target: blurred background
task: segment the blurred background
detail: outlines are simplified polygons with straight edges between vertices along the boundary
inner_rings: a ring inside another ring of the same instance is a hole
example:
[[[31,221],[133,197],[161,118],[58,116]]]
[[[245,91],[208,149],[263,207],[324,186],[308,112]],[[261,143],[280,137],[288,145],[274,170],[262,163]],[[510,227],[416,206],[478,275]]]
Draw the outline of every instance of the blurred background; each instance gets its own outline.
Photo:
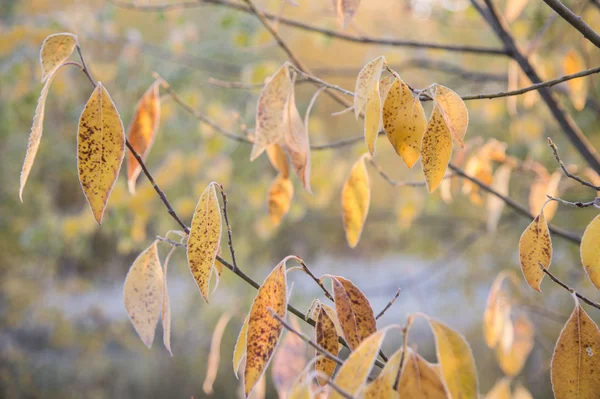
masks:
[[[128,194],[124,168],[111,196],[101,229],[96,225],[77,180],[75,137],[79,115],[92,90],[85,76],[75,69],[64,69],[54,80],[47,103],[43,140],[21,203],[18,198],[19,174],[40,89],[39,47],[47,35],[60,32],[76,33],[93,76],[104,83],[128,128],[137,101],[153,81],[152,72],[159,72],[186,101],[231,132],[242,134],[245,127],[253,128],[258,89],[231,89],[212,84],[210,78],[259,85],[287,59],[254,16],[228,7],[207,5],[158,11],[127,9],[103,0],[2,0],[0,7],[0,325],[0,396],[10,398],[49,398],[206,397],[202,389],[212,334],[219,317],[227,311],[233,316],[224,333],[213,397],[236,397],[239,383],[231,368],[232,347],[256,291],[226,269],[210,305],[206,305],[189,273],[183,249],[174,252],[168,278],[173,311],[172,358],[163,346],[160,326],[151,351],[141,343],[127,317],[122,300],[123,280],[134,258],[158,236],[177,228],[144,176],[140,177],[136,196]],[[399,289],[403,291],[393,307],[378,321],[378,325],[403,324],[410,313],[423,312],[440,319],[466,336],[474,352],[482,394],[504,375],[483,338],[482,319],[488,292],[497,273],[509,269],[520,274],[517,249],[519,237],[530,221],[506,209],[495,232],[487,230],[486,197],[464,196],[460,179],[454,179],[450,198],[427,194],[425,187],[392,187],[369,166],[373,201],[358,248],[348,249],[342,224],[340,190],[353,162],[366,150],[363,143],[331,151],[312,152],[312,196],[305,192],[294,176],[295,194],[290,212],[277,228],[267,212],[267,190],[276,174],[265,156],[249,163],[250,146],[227,139],[194,118],[167,96],[163,96],[160,128],[147,164],[178,213],[189,224],[198,197],[212,179],[225,185],[238,265],[259,283],[282,258],[292,253],[303,258],[317,276],[328,273],[349,277],[365,292],[377,314]],[[278,31],[301,60],[321,78],[353,91],[356,75],[363,65],[381,54],[411,87],[425,87],[436,81],[462,94],[485,93],[507,90],[509,65],[507,57],[354,43],[280,25]],[[344,34],[501,48],[493,33],[466,0],[365,0]],[[466,137],[475,149],[492,137],[506,144],[506,152],[526,165],[535,160],[552,172],[557,168],[545,139],[552,136],[567,163],[585,166],[552,119],[544,103],[532,97],[518,100],[516,112],[506,99],[469,101],[470,124]],[[567,292],[545,280],[542,293],[535,293],[522,281],[514,296],[517,311],[526,312],[535,326],[535,345],[523,370],[516,378],[538,398],[551,397],[549,363],[556,339],[574,304]],[[568,50],[577,49],[589,68],[599,64],[600,56],[559,18],[544,31],[532,58],[546,80],[563,75],[563,59]],[[326,96],[319,96],[308,123],[312,145],[362,135],[363,125],[349,113],[331,117],[342,108]],[[339,31],[330,1],[302,0],[296,7],[277,0],[260,1],[259,6],[289,18]],[[555,236],[553,271],[596,301],[599,297],[582,270],[577,246]],[[575,112],[561,84],[556,89],[561,101],[597,149],[600,143],[598,78],[590,77],[586,108]],[[525,48],[548,21],[551,11],[541,3],[531,2],[509,24],[519,43]],[[376,160],[393,180],[422,181],[420,165],[409,171],[384,138],[379,137]],[[579,234],[598,212],[560,207],[552,223]],[[306,276],[300,273],[289,275],[294,285],[291,302],[304,312],[321,290]],[[536,169],[527,166],[515,169],[510,182],[510,196],[526,205]],[[416,322],[408,342],[430,361],[435,361],[434,341],[424,321]],[[589,200],[594,195],[564,178],[559,190],[567,200]],[[600,27],[600,9],[587,1],[571,2],[591,26]],[[305,84],[297,86],[297,103],[302,116],[316,87]],[[383,348],[391,354],[401,343],[401,337],[391,334]],[[137,6],[166,5],[174,0],[138,0]],[[269,370],[267,374],[267,397],[276,397]],[[159,245],[163,259],[169,246]]]

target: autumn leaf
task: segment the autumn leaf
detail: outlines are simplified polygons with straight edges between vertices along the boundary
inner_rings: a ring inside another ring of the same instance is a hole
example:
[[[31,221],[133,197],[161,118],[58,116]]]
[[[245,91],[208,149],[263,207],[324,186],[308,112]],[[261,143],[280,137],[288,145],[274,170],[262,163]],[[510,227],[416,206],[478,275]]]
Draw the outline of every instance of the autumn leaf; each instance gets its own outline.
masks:
[[[452,90],[442,85],[436,85],[435,98],[435,103],[439,109],[444,120],[453,138],[461,145],[463,145],[463,140],[467,130],[469,119],[468,110],[463,100]]]
[[[280,173],[282,177],[287,178],[289,177],[289,164],[288,159],[281,145],[279,144],[273,144],[268,146],[266,150],[267,152],[268,158],[275,169],[277,171]]]
[[[216,379],[219,367],[220,359],[220,351],[222,338],[226,327],[232,316],[228,311],[220,316],[215,326],[211,340],[210,349],[208,356],[206,374],[203,386],[203,392],[210,396],[213,392],[213,385]]]
[[[522,370],[534,346],[534,326],[525,314],[521,313],[515,320],[514,323],[509,330],[512,336],[509,347],[505,348],[506,345],[499,344],[496,349],[496,354],[499,366],[507,376],[514,377]]]
[[[364,399],[386,399],[397,398],[399,395],[398,391],[394,390],[394,384],[395,384],[402,355],[402,349],[400,349],[391,356],[386,363],[385,366],[375,380],[368,384],[363,391],[361,397]],[[402,394],[400,390],[400,396]],[[414,397],[409,395],[408,397]]]
[[[339,23],[341,28],[345,28],[348,23],[353,17],[358,9],[361,0],[334,0],[334,4]]]
[[[547,175],[545,170],[541,168],[541,171],[531,186],[529,197],[529,210],[532,215],[538,215],[544,207],[545,218],[548,222],[552,220],[556,212],[558,206],[558,202],[554,201],[546,203],[548,199],[547,195],[554,197],[559,197],[559,185],[562,175],[562,171],[558,170],[551,175]]]
[[[419,399],[444,399],[448,398],[440,374],[428,362],[415,352],[409,349],[407,351],[399,383],[399,391],[400,397]]]
[[[275,226],[279,225],[283,217],[286,215],[290,208],[292,199],[294,192],[294,188],[292,182],[287,178],[283,177],[283,175],[279,174],[270,186],[268,194],[268,207],[270,219]]]
[[[129,142],[136,152],[145,161],[151,148],[158,129],[160,117],[160,105],[159,86],[160,82],[156,80],[144,94],[138,103],[127,135]],[[136,180],[141,171],[141,167],[139,163],[132,153],[128,153],[127,160],[127,177],[128,187],[131,194],[135,193]]]
[[[511,309],[510,298],[501,289],[503,281],[508,277],[516,284],[518,280],[514,272],[510,271],[503,271],[497,275],[490,289],[487,300],[483,318],[483,327],[486,344],[491,348],[495,348],[500,339],[506,322],[509,318]]]
[[[581,261],[588,276],[596,288],[600,290],[600,216],[596,216],[586,228],[582,240],[580,247],[580,253]]]
[[[504,377],[496,382],[490,391],[486,394],[484,399],[512,399],[510,385],[511,379]]]
[[[372,92],[374,87],[378,84],[381,71],[385,61],[385,57],[381,56],[366,64],[360,72],[359,72],[355,86],[354,97],[354,110],[355,116],[358,120],[358,117],[365,107]]]
[[[375,151],[375,144],[381,125],[381,112],[382,114],[381,101],[379,87],[379,80],[376,80],[375,84],[368,96],[365,115],[364,130],[365,140],[370,154],[373,155]]]
[[[433,193],[439,185],[444,177],[452,152],[452,136],[450,130],[443,117],[439,107],[435,105],[423,137],[421,151],[421,161],[424,174],[429,193]]]
[[[189,236],[187,248],[187,257],[190,270],[199,288],[203,298],[208,304],[209,298],[209,284],[217,253],[219,249],[222,226],[219,204],[216,189],[216,182],[211,182],[202,194],[195,209]]]
[[[247,398],[248,396],[266,369],[276,348],[284,326],[271,314],[273,310],[280,318],[285,319],[287,307],[287,284],[285,266],[288,257],[277,265],[265,280],[253,302],[249,315],[247,333],[246,364],[244,374],[244,391]]]
[[[142,252],[135,260],[130,268],[125,280],[124,287],[124,304],[130,319],[137,333],[145,345],[150,349],[154,339],[156,327],[160,316],[162,307],[161,302],[163,297],[164,279],[163,272],[158,255],[157,244],[156,240],[152,245]]]
[[[98,82],[80,117],[77,138],[77,152],[79,179],[87,200],[98,224],[101,224],[107,202],[120,170],[124,155],[125,139],[123,125],[118,112],[106,89]]]
[[[43,82],[50,78],[70,56],[78,43],[77,36],[69,33],[57,33],[49,36],[45,39],[41,47],[40,54],[40,60],[42,71],[42,76],[41,81]]]
[[[369,155],[364,153],[356,162],[353,166],[349,176],[344,184],[342,191],[342,199],[343,219],[347,242],[351,248],[356,247],[360,238],[369,209],[370,199],[370,183],[368,174],[366,168],[365,159]]]
[[[162,305],[161,320],[163,328],[163,343],[165,347],[169,352],[171,356],[173,356],[171,348],[171,315],[170,300],[168,292],[167,281],[167,276],[168,266],[170,259],[176,248],[174,245],[169,252],[165,260],[163,267],[163,276],[164,274],[163,283],[163,294]]]
[[[312,385],[312,381],[301,374],[293,385],[290,389],[287,399],[313,399],[315,396],[313,392]]]
[[[502,199],[488,193],[486,206],[487,214],[487,227],[488,231],[492,232],[496,231],[497,226],[503,211],[505,203]],[[512,167],[509,163],[503,164],[498,167],[493,176],[492,188],[501,195],[508,196],[509,192],[509,185]]]
[[[261,92],[257,103],[256,122],[256,128],[254,142],[251,153],[250,160],[253,161],[270,145],[278,143],[282,139],[285,114],[287,103],[293,88],[292,80],[290,78],[288,64],[286,63],[280,67],[265,85]]]
[[[588,81],[584,78],[579,79],[572,79],[567,82],[567,86],[574,108],[579,111],[584,110],[587,99],[588,87],[589,89]],[[563,63],[564,73],[568,75],[576,73],[586,69],[585,62],[582,56],[573,48],[570,49],[565,56]]]
[[[556,399],[572,398],[583,399],[597,398],[600,387],[600,331],[595,323],[581,307],[575,296],[575,308],[564,327],[556,344],[551,364],[551,376],[553,391]]]
[[[249,314],[245,319],[235,344],[233,356],[233,367],[235,376],[238,377],[238,371],[242,362],[246,355],[247,341],[247,334]]]
[[[533,399],[533,397],[531,393],[523,386],[519,382],[514,390],[512,399]]]
[[[540,268],[540,262],[546,270],[550,265],[552,257],[552,243],[543,209],[540,214],[536,217],[523,233],[519,242],[519,252],[521,268],[524,276],[528,284],[536,291],[540,291],[541,282],[545,274]]]
[[[313,317],[315,320],[315,339],[318,345],[325,349],[328,352],[336,356],[339,352],[338,335],[335,323],[320,303],[315,309],[313,313]],[[321,356],[315,363],[315,370],[330,378],[335,370],[336,366],[336,362],[330,359]],[[322,378],[318,378],[319,383],[324,386],[325,382]],[[317,350],[316,355],[320,354]]]
[[[306,348],[306,344],[303,339],[291,332],[287,332],[284,336],[276,354],[274,355],[271,370],[272,381],[278,394],[280,399],[285,399],[299,374],[303,371],[307,361],[305,356]],[[296,331],[301,331],[300,327],[296,319],[292,319],[292,325]]]
[[[295,101],[295,92],[293,84],[291,90],[285,109],[283,121],[283,138],[286,150],[292,165],[303,186],[309,193],[311,192],[310,181],[310,147],[309,143],[308,132],[298,112]]]
[[[506,19],[509,23],[514,21],[520,16],[527,5],[529,0],[510,0],[507,1],[505,10],[504,14]]]

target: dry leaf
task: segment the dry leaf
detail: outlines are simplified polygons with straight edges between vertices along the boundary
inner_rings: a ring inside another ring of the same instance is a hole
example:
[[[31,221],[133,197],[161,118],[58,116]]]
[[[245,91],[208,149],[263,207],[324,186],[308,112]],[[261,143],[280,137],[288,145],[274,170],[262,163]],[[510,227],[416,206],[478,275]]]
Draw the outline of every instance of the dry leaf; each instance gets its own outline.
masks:
[[[568,88],[571,100],[575,109],[580,111],[584,109],[586,104],[589,85],[587,79],[583,78],[578,79],[572,79],[567,82],[567,88]],[[566,54],[563,62],[563,66],[565,74],[568,75],[576,73],[586,69],[585,62],[582,56],[572,47]]]
[[[40,54],[40,60],[42,71],[42,76],[41,81],[43,82],[53,75],[67,59],[72,53],[78,43],[77,36],[69,33],[59,33],[48,36],[44,41],[41,47]]]
[[[374,155],[376,141],[381,125],[381,117],[382,111],[379,84],[379,80],[376,80],[375,84],[368,96],[365,113],[364,129],[365,141],[371,155]]]
[[[497,381],[490,391],[486,394],[484,399],[512,399],[511,391],[510,386],[511,380],[505,377]]]
[[[521,268],[524,276],[528,284],[536,291],[540,291],[541,282],[545,274],[540,268],[540,262],[546,270],[550,265],[552,257],[552,243],[543,209],[540,214],[536,217],[523,233],[519,242],[519,251]]]
[[[546,204],[548,194],[553,197],[559,197],[559,185],[562,173],[559,169],[550,176],[543,173],[539,174],[535,181],[531,186],[529,197],[529,209],[532,215],[536,215],[540,213],[543,206],[546,219],[548,222],[552,220],[556,212],[559,202],[553,201]]]
[[[233,359],[233,367],[235,376],[238,377],[238,371],[242,362],[246,355],[247,341],[247,335],[248,323],[249,315],[247,315],[242,326],[239,334],[234,348]]]
[[[304,375],[300,375],[299,377],[291,388],[287,397],[287,399],[311,399],[315,398],[312,387],[312,382],[310,379],[304,378]]]
[[[304,370],[307,360],[305,356],[306,348],[306,344],[303,339],[291,332],[287,332],[283,338],[277,352],[273,358],[273,363],[271,370],[272,381],[278,394],[280,399],[285,399],[299,374]],[[293,319],[292,324],[296,331],[301,331],[300,327],[298,324],[297,319]]]
[[[506,322],[510,320],[510,316],[511,306],[510,297],[501,290],[502,284],[506,277],[510,277],[514,283],[518,282],[516,275],[511,271],[508,272],[504,271],[497,275],[490,289],[487,300],[483,318],[483,326],[485,341],[489,348],[494,348],[500,340],[505,326]]]
[[[127,136],[130,144],[141,158],[145,161],[151,148],[158,129],[160,117],[160,109],[159,82],[155,81],[152,85],[144,94],[138,103]],[[142,170],[136,158],[129,152],[127,158],[127,177],[128,187],[131,194],[135,193],[136,180]]]
[[[195,210],[193,218],[188,241],[187,252],[188,265],[204,299],[208,304],[209,298],[209,285],[217,254],[219,250],[222,226],[221,215],[216,189],[216,183],[212,182],[204,191],[200,197]]]
[[[574,398],[581,399],[588,399],[597,398],[600,391],[600,331],[595,323],[581,307],[576,297],[574,297],[576,305],[574,310],[564,327],[556,344],[551,365],[551,377],[554,395],[556,399]]]
[[[269,159],[273,167],[285,178],[289,178],[289,166],[288,159],[283,149],[280,144],[273,144],[268,146],[266,150]]]
[[[452,136],[459,144],[463,145],[463,140],[467,130],[469,119],[468,110],[463,100],[452,90],[444,86],[436,85],[435,99],[435,103],[440,110],[443,118]]]
[[[448,398],[439,372],[432,367],[428,362],[415,352],[408,348],[399,384],[399,390],[400,396],[404,398],[425,399],[444,399]]]
[[[433,193],[443,179],[452,153],[452,137],[449,128],[446,123],[438,106],[434,106],[433,112],[429,121],[423,138],[421,150],[421,162],[429,193]]]
[[[171,257],[176,248],[174,245],[169,252],[165,260],[163,268],[164,281],[163,290],[162,308],[161,317],[163,329],[163,343],[165,347],[169,352],[171,356],[173,356],[171,348],[170,338],[171,334],[171,317],[170,300],[168,292],[167,281],[167,277],[168,265]]]
[[[247,333],[246,364],[244,374],[244,389],[246,397],[248,396],[266,369],[275,350],[283,329],[282,324],[271,314],[272,310],[283,319],[285,319],[287,307],[287,285],[285,265],[287,257],[277,265],[265,280],[253,302],[249,315]]]
[[[164,280],[163,272],[158,255],[157,244],[157,240],[154,243],[137,257],[130,268],[125,280],[124,287],[124,304],[130,319],[137,333],[145,345],[150,349],[154,339],[156,327],[161,313],[161,302],[163,295]]]
[[[212,395],[213,391],[213,385],[216,379],[219,367],[220,359],[220,350],[222,338],[226,327],[232,316],[231,313],[228,312],[221,315],[215,326],[212,337],[210,347],[207,363],[207,369],[205,378],[202,389],[205,394]]]
[[[480,151],[468,160],[465,166],[465,173],[476,178],[477,179],[487,185],[491,185],[493,180],[492,169],[492,163],[488,153],[484,151]],[[481,205],[483,202],[483,198],[480,194],[480,187],[466,178],[463,182],[462,190],[463,194],[469,196],[470,201],[475,205]]]
[[[283,137],[286,149],[293,167],[303,186],[309,193],[311,192],[310,183],[310,149],[308,133],[298,112],[295,101],[295,93],[293,85],[285,109],[283,121]]]
[[[588,276],[596,288],[600,290],[600,216],[596,216],[586,228],[582,240],[580,247],[580,253],[581,261]]]
[[[360,4],[360,0],[334,0],[334,4],[339,23],[342,29],[345,28],[348,23],[353,17],[358,9]]]
[[[354,111],[356,119],[366,106],[369,96],[379,81],[380,73],[385,61],[385,57],[381,56],[366,64],[360,72],[359,72],[355,86],[354,97]]]
[[[370,203],[370,182],[365,163],[365,159],[369,154],[363,154],[356,162],[353,166],[349,176],[344,184],[342,191],[342,199],[343,219],[347,242],[351,248],[356,247],[360,238],[368,212]]]
[[[338,335],[335,323],[321,305],[319,305],[314,309],[313,317],[316,321],[315,326],[315,339],[318,345],[319,345],[333,355],[337,356],[339,352]],[[315,363],[315,369],[330,378],[335,370],[336,366],[336,362],[330,359],[321,356]],[[318,382],[322,385],[326,384],[323,378],[318,378]],[[316,356],[320,353],[317,351]]]
[[[77,136],[77,152],[79,179],[85,195],[97,222],[101,224],[102,219],[107,202],[120,170],[124,155],[125,139],[123,125],[118,112],[106,90],[99,81],[80,117]]]
[[[497,226],[503,211],[505,203],[502,199],[492,194],[488,194],[486,206],[487,210],[487,227],[488,231],[492,232],[496,231]],[[509,185],[512,168],[508,163],[499,166],[493,176],[492,188],[503,196],[508,196],[509,192]]]
[[[289,74],[288,64],[286,62],[270,79],[265,85],[261,92],[257,103],[256,122],[256,128],[254,142],[250,158],[251,161],[255,160],[269,145],[275,144],[281,141],[283,133],[283,127],[285,111],[289,97],[293,87]]]
[[[510,344],[497,346],[496,351],[499,366],[507,376],[512,377],[516,376],[523,368],[534,346],[534,326],[525,314],[520,314],[511,326],[511,335]]]
[[[292,182],[287,178],[283,177],[280,173],[275,179],[269,189],[268,196],[268,207],[270,219],[275,226],[279,225],[283,217],[286,215],[290,208],[292,199],[294,192],[294,188]]]
[[[385,366],[375,380],[368,384],[362,393],[362,399],[394,399],[399,396],[399,392],[393,389],[397,377],[402,355],[402,349],[398,349],[388,360]],[[414,398],[413,396],[407,395],[406,397]]]

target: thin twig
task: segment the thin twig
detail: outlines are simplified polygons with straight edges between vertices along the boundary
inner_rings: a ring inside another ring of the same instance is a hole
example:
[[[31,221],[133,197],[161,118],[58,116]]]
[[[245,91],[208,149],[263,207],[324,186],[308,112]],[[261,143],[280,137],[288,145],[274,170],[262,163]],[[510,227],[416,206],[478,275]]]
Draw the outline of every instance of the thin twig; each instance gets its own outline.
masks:
[[[379,313],[375,318],[377,320],[384,315],[387,310],[393,305],[398,297],[399,297],[401,290],[399,287],[395,295],[394,296],[388,303]]]
[[[558,153],[557,147],[553,141],[548,137],[548,143],[551,148],[553,152],[554,157],[565,175],[566,176],[578,182],[583,185],[593,189],[596,191],[600,191],[600,186],[597,186],[569,172],[566,166],[561,159]]]
[[[593,301],[582,295],[566,284],[560,280],[550,272],[540,263],[539,264],[541,270],[550,277],[552,281],[553,281],[571,293],[575,295],[580,299],[589,305],[594,307],[600,310],[600,303]]]
[[[408,336],[410,328],[414,319],[413,315],[409,315],[406,325],[402,328],[403,340],[402,353],[399,365],[398,372],[394,384],[394,390],[398,391],[400,382],[401,375],[404,364],[408,346]]]
[[[156,239],[162,242],[165,242],[169,244],[174,247],[187,247],[187,245],[182,243],[179,243],[170,239],[164,237],[158,236],[156,236]]]
[[[227,210],[227,197],[226,193],[223,188],[222,184],[218,184],[219,190],[220,190],[223,202],[223,206],[222,209],[227,229],[228,237],[228,243],[230,250],[233,267],[237,270],[238,268],[235,255],[235,252],[232,240],[232,230],[229,222]]]
[[[309,275],[317,285],[321,288],[324,293],[326,297],[332,301],[334,301],[334,299],[330,292],[327,289],[322,283],[322,281],[315,276],[308,267],[302,259],[298,257],[297,260],[300,264],[305,273]]]
[[[382,167],[375,162],[373,158],[370,158],[369,161],[371,165],[375,168],[379,175],[391,185],[398,187],[406,187],[404,186],[413,187],[425,187],[427,182],[423,181],[416,181],[412,182],[398,181],[393,179],[384,171]],[[452,173],[448,173],[442,178],[444,179],[452,177],[453,175]]]
[[[560,198],[553,197],[549,195],[546,195],[548,199],[558,202],[564,205],[571,206],[571,207],[584,208],[594,206],[598,206],[598,202],[597,199],[587,202],[580,202],[582,201],[573,202],[567,201]]]

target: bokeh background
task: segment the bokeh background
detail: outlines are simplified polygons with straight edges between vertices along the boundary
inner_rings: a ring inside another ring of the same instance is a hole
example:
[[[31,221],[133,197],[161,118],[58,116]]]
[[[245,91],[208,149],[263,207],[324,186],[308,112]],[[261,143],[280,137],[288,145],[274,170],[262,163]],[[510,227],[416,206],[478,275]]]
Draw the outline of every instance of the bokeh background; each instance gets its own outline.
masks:
[[[101,0],[1,0],[0,13],[0,396],[10,398],[52,398],[205,397],[202,389],[213,328],[225,311],[234,315],[224,334],[214,397],[236,397],[239,383],[233,374],[231,359],[235,338],[256,291],[226,270],[209,306],[202,299],[187,268],[184,250],[175,251],[168,275],[173,311],[172,358],[163,347],[160,326],[152,350],[146,349],[130,326],[122,301],[122,285],[131,261],[159,235],[177,227],[144,177],[140,177],[136,196],[128,194],[123,170],[111,196],[102,227],[96,225],[77,181],[75,139],[78,117],[91,91],[85,76],[75,69],[62,71],[54,81],[48,98],[43,140],[21,204],[18,199],[19,173],[40,88],[39,46],[47,35],[59,32],[76,33],[94,77],[108,88],[127,128],[138,99],[153,81],[152,72],[157,70],[187,102],[236,134],[253,125],[258,90],[227,89],[210,83],[209,78],[260,84],[287,59],[253,15],[214,5],[158,12],[130,10]],[[293,205],[280,227],[274,227],[267,214],[267,191],[275,173],[265,156],[250,164],[248,145],[229,140],[200,123],[165,95],[158,135],[147,164],[181,217],[189,223],[199,195],[212,179],[226,186],[238,264],[258,282],[287,254],[302,256],[316,275],[331,273],[349,277],[365,292],[377,313],[400,287],[402,292],[395,305],[378,321],[379,326],[404,322],[408,313],[423,312],[438,318],[464,334],[473,348],[483,394],[503,375],[482,336],[482,316],[491,282],[502,269],[519,271],[517,245],[529,221],[506,209],[496,233],[485,230],[486,208],[461,194],[459,180],[450,204],[421,187],[391,187],[371,167],[372,205],[358,248],[347,248],[341,219],[340,190],[352,163],[365,149],[362,143],[336,150],[312,152],[312,196],[304,192],[296,178]],[[382,54],[412,87],[424,87],[436,81],[464,94],[501,91],[507,88],[507,57],[351,43],[279,25],[279,31],[296,54],[322,78],[352,90],[356,74],[365,63]],[[500,43],[466,0],[364,0],[347,34],[500,47]],[[539,99],[509,116],[505,99],[468,102],[471,121],[466,137],[478,144],[492,137],[507,143],[508,153],[523,161],[537,160],[553,171],[556,167],[545,140],[552,136],[567,162],[583,165]],[[551,397],[549,363],[555,341],[574,304],[567,292],[546,280],[539,294],[521,285],[517,307],[528,314],[536,326],[535,347],[518,379],[538,398]],[[562,75],[563,55],[572,47],[584,54],[589,67],[599,64],[600,56],[559,18],[544,35],[534,58],[546,79]],[[362,123],[349,114],[330,116],[341,107],[326,96],[319,97],[309,122],[310,142],[319,144],[362,134]],[[339,29],[329,1],[302,0],[297,8],[278,0],[260,1],[260,6],[292,18],[334,30]],[[580,265],[577,246],[555,237],[553,268],[558,276],[598,300]],[[575,113],[561,85],[555,90],[593,144],[600,145],[597,78],[591,77],[587,108]],[[510,26],[520,44],[526,46],[550,15],[548,7],[532,1]],[[422,181],[420,166],[408,170],[383,138],[379,137],[377,161],[394,180]],[[598,211],[559,208],[553,223],[580,234]],[[291,274],[294,286],[291,302],[304,311],[321,292],[304,274]],[[433,340],[424,321],[414,325],[409,343],[430,360],[435,360]],[[524,167],[512,175],[510,195],[525,205],[534,174]],[[565,198],[589,200],[593,194],[565,180],[560,186]],[[589,24],[600,28],[600,9],[573,0],[568,4],[581,8]],[[304,84],[297,88],[297,103],[302,114],[316,87]],[[392,334],[383,348],[390,353],[400,345],[401,338]],[[139,0],[138,5],[169,4],[172,0]],[[275,397],[269,370],[267,378],[267,397]],[[169,247],[159,247],[163,258]]]

